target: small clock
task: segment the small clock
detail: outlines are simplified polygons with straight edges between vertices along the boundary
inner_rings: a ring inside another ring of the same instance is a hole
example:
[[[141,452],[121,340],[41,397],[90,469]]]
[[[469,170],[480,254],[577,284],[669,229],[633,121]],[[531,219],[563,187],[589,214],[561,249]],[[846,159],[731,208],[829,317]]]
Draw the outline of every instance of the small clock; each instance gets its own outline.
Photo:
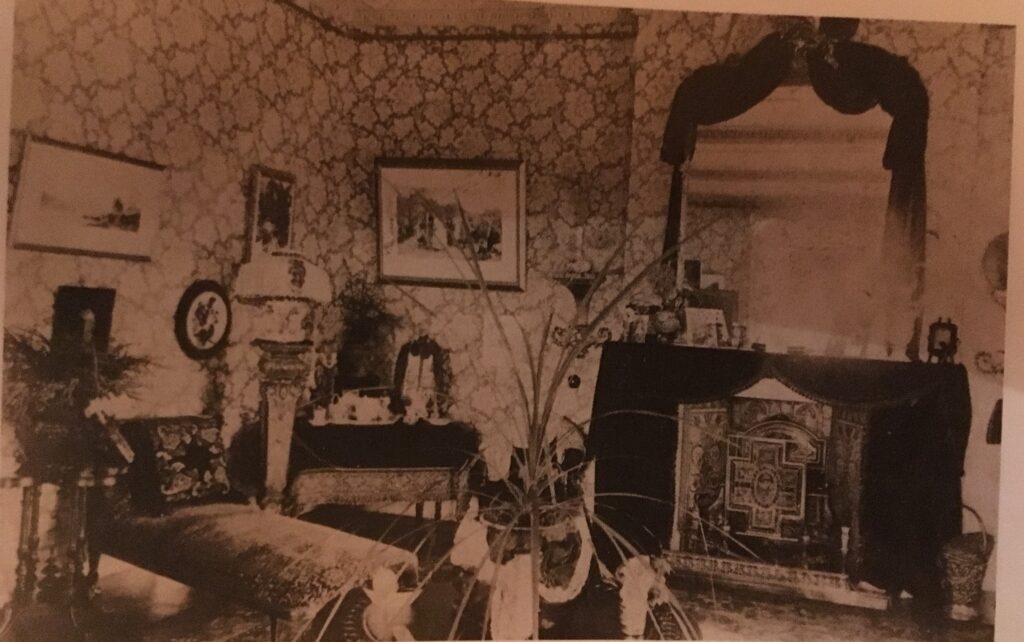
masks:
[[[208,358],[220,352],[226,345],[231,325],[231,311],[226,291],[219,283],[208,280],[202,280],[194,283],[186,289],[179,302],[175,315],[175,335],[182,350],[190,358],[199,360]]]

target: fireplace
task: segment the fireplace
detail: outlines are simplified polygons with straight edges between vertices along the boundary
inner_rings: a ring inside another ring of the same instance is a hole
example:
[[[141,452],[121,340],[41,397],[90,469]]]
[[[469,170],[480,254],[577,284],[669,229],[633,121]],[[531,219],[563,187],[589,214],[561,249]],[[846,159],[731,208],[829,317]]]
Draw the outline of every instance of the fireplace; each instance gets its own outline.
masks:
[[[679,573],[743,586],[868,607],[885,608],[889,597],[906,591],[923,600],[941,600],[941,578],[937,562],[942,545],[961,531],[961,475],[970,421],[970,399],[965,368],[951,364],[907,363],[614,342],[604,344],[594,403],[591,442],[595,457],[595,513],[602,527],[616,530],[620,537],[594,536],[610,560],[624,548],[615,540],[625,538],[638,550],[664,555]]]
[[[882,608],[887,604],[883,596],[850,588],[859,574],[861,469],[865,413],[812,400],[792,392],[776,380],[763,380],[750,389],[716,401],[678,405],[677,461],[673,527],[668,556],[678,570],[686,573],[758,587],[780,589],[839,602]]]

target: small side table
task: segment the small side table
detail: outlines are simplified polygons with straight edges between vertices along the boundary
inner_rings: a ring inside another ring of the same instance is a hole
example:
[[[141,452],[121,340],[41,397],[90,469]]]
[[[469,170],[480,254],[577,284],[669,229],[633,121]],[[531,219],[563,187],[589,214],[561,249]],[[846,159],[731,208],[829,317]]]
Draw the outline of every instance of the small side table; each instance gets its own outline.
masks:
[[[111,483],[115,478],[112,473],[98,477],[91,472],[82,473],[75,481],[59,485],[40,482],[32,478],[20,476],[0,478],[0,488],[21,488],[22,498],[15,586],[10,603],[4,607],[6,623],[0,620],[0,642],[19,641],[75,640],[83,637],[71,610],[88,602],[95,575],[97,558],[89,553],[87,530],[87,509],[89,496],[94,488]]]
[[[440,502],[455,500],[457,521],[468,507],[470,467],[478,460],[479,436],[471,426],[457,422],[441,425],[433,425],[423,421],[413,424],[401,422],[383,425],[333,424],[314,426],[301,420],[296,422],[292,439],[289,496],[292,515],[302,514],[320,505],[361,505],[385,502],[406,502],[416,506],[416,517],[422,517],[424,502],[434,502],[434,519],[441,519]]]

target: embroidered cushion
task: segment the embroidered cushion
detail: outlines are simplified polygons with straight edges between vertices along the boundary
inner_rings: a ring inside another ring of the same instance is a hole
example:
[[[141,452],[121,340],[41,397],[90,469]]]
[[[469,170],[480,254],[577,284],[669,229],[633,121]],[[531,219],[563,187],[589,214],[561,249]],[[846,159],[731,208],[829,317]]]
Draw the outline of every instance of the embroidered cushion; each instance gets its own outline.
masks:
[[[225,453],[217,420],[213,417],[185,416],[136,420],[125,423],[122,430],[135,453],[135,460],[129,469],[127,482],[135,508],[147,514],[159,514],[172,507],[213,502],[232,501],[227,472]]]
[[[217,426],[205,426],[203,422],[169,422],[158,423],[151,428],[160,492],[165,504],[190,503],[211,499],[220,499],[229,491],[224,449]]]

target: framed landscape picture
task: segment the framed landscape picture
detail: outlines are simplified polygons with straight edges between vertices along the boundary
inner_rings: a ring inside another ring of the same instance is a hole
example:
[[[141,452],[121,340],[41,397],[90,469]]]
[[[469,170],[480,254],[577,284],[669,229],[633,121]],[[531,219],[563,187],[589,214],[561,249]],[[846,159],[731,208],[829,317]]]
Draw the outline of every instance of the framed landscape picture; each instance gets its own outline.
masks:
[[[489,288],[525,290],[525,171],[522,161],[508,160],[379,159],[377,163],[378,178],[379,262],[382,282],[436,285],[472,285],[477,283],[471,264],[477,262]]]
[[[260,256],[283,250],[290,248],[292,230],[292,205],[294,197],[295,178],[293,174],[259,165],[254,165],[250,170],[247,200],[247,223],[248,239],[246,260],[252,260]]]
[[[159,226],[159,211],[165,201],[165,179],[162,167],[155,164],[48,140],[28,138],[20,168],[11,229],[12,243],[15,248],[142,260],[150,260],[153,237]]]

